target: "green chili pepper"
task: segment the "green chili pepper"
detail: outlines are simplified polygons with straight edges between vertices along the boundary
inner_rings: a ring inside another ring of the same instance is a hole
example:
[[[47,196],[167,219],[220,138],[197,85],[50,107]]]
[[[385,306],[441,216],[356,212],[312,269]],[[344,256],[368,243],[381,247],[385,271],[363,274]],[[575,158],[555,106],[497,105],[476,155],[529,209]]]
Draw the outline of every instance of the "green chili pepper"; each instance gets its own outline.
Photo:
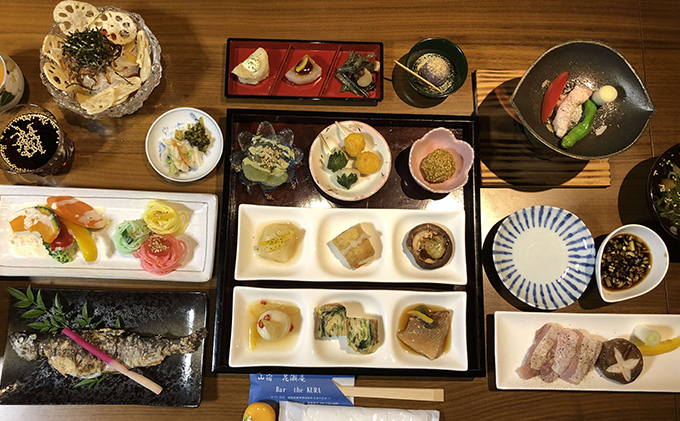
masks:
[[[597,105],[590,99],[584,103],[584,112],[583,110],[584,117],[582,121],[571,129],[561,140],[561,147],[565,149],[573,146],[578,141],[587,135],[591,130],[596,112],[597,112]]]

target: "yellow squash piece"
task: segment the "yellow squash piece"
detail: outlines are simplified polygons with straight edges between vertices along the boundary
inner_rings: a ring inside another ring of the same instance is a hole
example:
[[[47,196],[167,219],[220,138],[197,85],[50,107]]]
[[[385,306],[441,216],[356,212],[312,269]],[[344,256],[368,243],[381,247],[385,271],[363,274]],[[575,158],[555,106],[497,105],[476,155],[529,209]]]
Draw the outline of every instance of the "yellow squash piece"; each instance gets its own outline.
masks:
[[[85,261],[90,262],[96,261],[98,257],[98,251],[94,240],[90,232],[87,228],[77,225],[67,220],[63,220],[64,225],[68,228],[74,237],[76,242],[84,257]]]
[[[680,347],[680,336],[672,339],[663,341],[659,343],[659,345],[652,347],[646,345],[638,346],[639,349],[643,356],[653,356],[662,354],[670,352]]]
[[[60,231],[61,226],[55,213],[43,206],[37,206],[24,209],[16,213],[10,221],[10,226],[14,232],[38,232],[46,243],[51,243],[56,239]]]

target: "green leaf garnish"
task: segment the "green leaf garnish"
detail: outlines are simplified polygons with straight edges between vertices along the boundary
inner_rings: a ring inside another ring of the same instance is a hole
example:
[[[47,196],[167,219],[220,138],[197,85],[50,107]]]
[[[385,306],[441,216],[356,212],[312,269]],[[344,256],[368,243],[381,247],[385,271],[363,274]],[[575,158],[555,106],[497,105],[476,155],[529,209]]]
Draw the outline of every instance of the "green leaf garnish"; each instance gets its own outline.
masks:
[[[20,301],[12,305],[13,307],[18,308],[26,308],[32,305],[33,303],[33,302],[29,300],[24,300],[26,301]]]
[[[26,295],[17,289],[7,286],[6,285],[6,289],[12,296],[21,301],[30,301]]]
[[[35,318],[40,316],[46,313],[46,312],[41,309],[32,309],[25,312],[25,313],[20,316],[20,318]]]
[[[354,173],[350,173],[348,174],[344,174],[336,176],[336,179],[338,183],[339,184],[346,189],[350,190],[350,187],[358,181],[358,176]]]
[[[99,376],[95,378],[84,379],[79,382],[75,385],[74,384],[74,388],[86,386],[90,389],[93,387],[97,387],[104,380],[112,375],[111,373],[107,373]]]
[[[38,307],[43,310],[46,311],[45,305],[41,296],[41,291],[39,290],[36,297],[36,302]]]
[[[33,329],[40,330],[44,328],[50,328],[43,322],[34,322],[27,325]]]
[[[24,308],[34,307],[24,312],[20,317],[26,319],[37,318],[45,316],[43,319],[28,324],[28,327],[37,330],[42,333],[49,332],[54,332],[60,329],[68,326],[62,305],[58,297],[58,293],[55,294],[52,307],[48,308],[45,304],[42,295],[42,291],[39,289],[35,295],[29,286],[25,293],[10,287],[6,287],[9,293],[19,301],[13,304],[13,307]],[[90,316],[90,311],[87,300],[81,310],[82,318],[77,318],[73,321],[83,328],[98,329],[103,320],[101,319],[94,321],[95,315]],[[121,318],[117,318],[115,324],[115,328],[122,328]]]
[[[55,296],[54,300],[54,304],[55,312],[58,314],[63,315],[63,307],[62,307],[58,298],[58,293],[56,293]]]

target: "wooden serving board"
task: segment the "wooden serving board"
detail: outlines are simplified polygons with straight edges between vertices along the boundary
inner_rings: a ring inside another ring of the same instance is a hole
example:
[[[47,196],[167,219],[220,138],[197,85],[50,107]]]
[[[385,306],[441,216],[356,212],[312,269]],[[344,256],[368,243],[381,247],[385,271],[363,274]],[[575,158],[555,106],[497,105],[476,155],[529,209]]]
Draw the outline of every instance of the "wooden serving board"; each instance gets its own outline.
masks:
[[[528,139],[521,124],[513,118],[514,112],[509,100],[524,71],[518,70],[477,70],[473,75],[475,102],[475,112],[479,119],[479,134],[481,154],[481,168],[482,186],[487,187],[527,186],[542,187],[607,187],[611,185],[610,165],[608,159],[587,161],[575,160],[535,146]]]

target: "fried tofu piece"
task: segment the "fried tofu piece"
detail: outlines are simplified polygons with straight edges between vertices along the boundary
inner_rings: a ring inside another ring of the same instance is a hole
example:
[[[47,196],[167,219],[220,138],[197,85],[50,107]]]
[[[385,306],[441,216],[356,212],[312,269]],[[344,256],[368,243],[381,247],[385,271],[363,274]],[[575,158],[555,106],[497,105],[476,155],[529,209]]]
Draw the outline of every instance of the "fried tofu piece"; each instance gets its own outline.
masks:
[[[356,224],[335,237],[332,242],[335,246],[345,258],[350,267],[357,268],[371,262],[375,257],[375,251],[369,239],[371,237],[362,229],[361,224]]]

